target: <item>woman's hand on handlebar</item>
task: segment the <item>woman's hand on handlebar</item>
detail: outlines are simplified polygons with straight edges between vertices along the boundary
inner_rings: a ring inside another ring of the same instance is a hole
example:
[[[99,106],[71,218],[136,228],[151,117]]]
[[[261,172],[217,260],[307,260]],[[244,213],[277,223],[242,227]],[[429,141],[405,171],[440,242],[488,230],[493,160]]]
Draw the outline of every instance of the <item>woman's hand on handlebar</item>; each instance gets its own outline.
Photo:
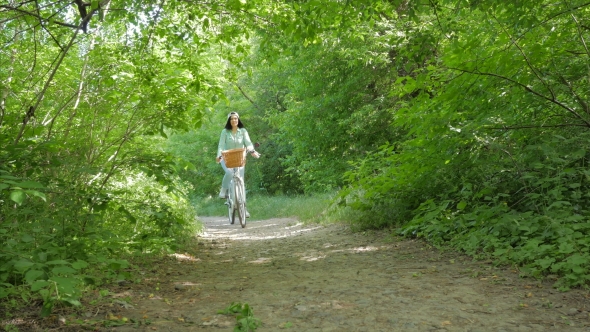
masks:
[[[219,156],[217,157],[216,158],[216,162],[219,163],[221,162],[222,158],[223,157]]]
[[[254,150],[250,152],[251,156],[256,157],[254,158],[259,158],[260,156],[260,155],[256,150],[255,152]]]

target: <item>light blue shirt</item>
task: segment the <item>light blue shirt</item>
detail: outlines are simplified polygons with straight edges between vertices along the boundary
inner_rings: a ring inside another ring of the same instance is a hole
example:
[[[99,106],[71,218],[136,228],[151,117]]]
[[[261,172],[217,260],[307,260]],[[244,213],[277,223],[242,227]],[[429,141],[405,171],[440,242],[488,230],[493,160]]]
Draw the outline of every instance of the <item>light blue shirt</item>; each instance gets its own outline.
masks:
[[[236,134],[232,134],[232,130],[223,129],[221,133],[219,142],[218,147],[217,157],[221,157],[221,151],[232,149],[241,148],[245,147],[249,150],[253,150],[254,148],[247,131],[245,128],[238,128]]]

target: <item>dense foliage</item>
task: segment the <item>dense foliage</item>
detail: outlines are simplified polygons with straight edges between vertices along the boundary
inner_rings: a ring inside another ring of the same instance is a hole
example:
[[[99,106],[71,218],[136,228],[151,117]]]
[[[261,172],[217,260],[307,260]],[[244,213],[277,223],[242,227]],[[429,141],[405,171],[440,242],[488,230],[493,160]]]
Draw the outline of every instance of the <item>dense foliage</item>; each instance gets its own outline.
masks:
[[[125,255],[135,253],[160,253],[173,249],[195,230],[195,211],[187,199],[191,187],[177,176],[178,171],[191,165],[164,151],[162,141],[166,131],[191,129],[200,124],[209,106],[223,96],[220,80],[224,70],[217,63],[235,59],[240,54],[219,52],[215,50],[243,34],[235,22],[220,14],[228,9],[217,5],[193,7],[184,2],[163,6],[161,2],[106,1],[77,1],[8,1],[0,5],[0,201],[0,299],[19,292],[26,301],[30,296],[43,299],[43,315],[48,314],[56,302],[79,305],[79,298],[86,286],[129,278]],[[233,5],[233,11],[240,12],[240,3]]]
[[[409,24],[420,26],[432,45],[424,53],[424,64],[398,80],[401,99],[395,109],[392,127],[405,132],[403,139],[386,144],[373,155],[355,162],[355,169],[347,173],[350,186],[342,193],[349,205],[369,212],[362,223],[369,225],[397,224],[403,226],[402,234],[423,236],[435,243],[448,243],[475,256],[492,256],[500,262],[516,263],[532,275],[539,276],[549,273],[563,275],[558,284],[562,288],[586,284],[589,266],[588,217],[588,126],[589,122],[588,93],[588,3],[577,1],[564,3],[515,1],[511,3],[486,1],[468,4],[441,1]]]

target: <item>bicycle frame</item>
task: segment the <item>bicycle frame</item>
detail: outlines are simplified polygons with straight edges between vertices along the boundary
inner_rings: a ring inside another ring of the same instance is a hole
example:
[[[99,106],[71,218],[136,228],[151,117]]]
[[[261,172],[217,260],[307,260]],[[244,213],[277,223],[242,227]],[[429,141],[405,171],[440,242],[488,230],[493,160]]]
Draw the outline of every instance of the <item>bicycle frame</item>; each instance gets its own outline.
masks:
[[[228,207],[228,216],[231,224],[234,224],[236,215],[237,212],[238,218],[243,229],[246,225],[245,194],[245,190],[244,179],[240,175],[239,168],[237,167],[232,169],[233,171],[233,176],[230,182],[229,192],[225,203]]]

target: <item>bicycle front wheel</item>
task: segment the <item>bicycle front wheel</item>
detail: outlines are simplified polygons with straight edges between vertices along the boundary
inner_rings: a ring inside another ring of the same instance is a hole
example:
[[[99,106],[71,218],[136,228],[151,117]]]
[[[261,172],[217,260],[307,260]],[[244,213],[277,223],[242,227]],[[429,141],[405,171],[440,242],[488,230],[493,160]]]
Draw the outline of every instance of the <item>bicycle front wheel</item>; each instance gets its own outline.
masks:
[[[238,218],[240,222],[242,228],[246,227],[246,220],[245,197],[245,190],[243,181],[239,180],[241,181],[236,181],[235,186],[235,201],[236,209],[238,213]]]
[[[234,224],[235,220],[235,211],[234,207],[235,201],[235,196],[233,190],[231,185],[228,191],[228,196],[226,200],[226,204],[228,209],[228,217],[230,224]]]
[[[234,217],[233,212],[235,211],[232,207],[232,206],[228,199],[228,202],[226,204],[228,207],[228,217],[230,224],[234,224]]]

